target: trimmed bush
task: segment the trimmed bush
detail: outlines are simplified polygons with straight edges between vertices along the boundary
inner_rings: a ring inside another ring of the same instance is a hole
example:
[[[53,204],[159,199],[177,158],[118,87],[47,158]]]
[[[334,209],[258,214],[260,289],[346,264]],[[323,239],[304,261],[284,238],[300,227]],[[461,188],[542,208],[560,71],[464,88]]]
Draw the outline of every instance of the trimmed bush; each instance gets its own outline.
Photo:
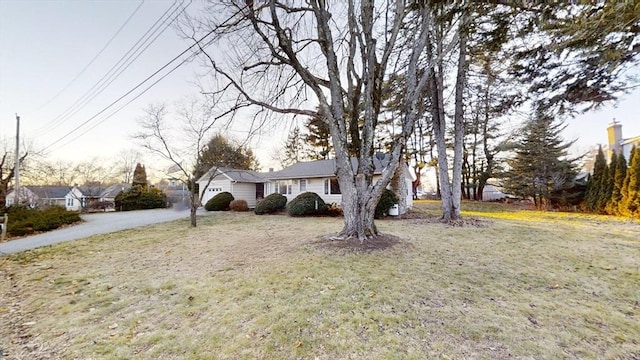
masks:
[[[249,211],[249,208],[246,200],[234,200],[230,202],[229,207],[232,211],[240,212]]]
[[[318,194],[311,192],[306,192],[299,195],[290,202],[287,206],[287,212],[289,216],[298,216],[321,215],[326,213],[328,208],[324,201]]]
[[[381,197],[376,207],[374,218],[379,219],[385,216],[393,205],[398,203],[398,198],[395,193],[388,189],[384,189]]]
[[[56,229],[63,225],[77,222],[81,220],[78,212],[71,212],[60,206],[53,206],[41,209],[34,209],[15,206],[11,206],[5,210],[9,214],[9,219],[7,231],[10,236],[21,236],[31,234],[35,232],[42,232]]]
[[[125,211],[160,208],[166,208],[167,205],[166,196],[162,191],[156,188],[150,188],[139,186],[133,186],[125,192],[120,192],[115,198],[115,207],[116,211]]]
[[[234,199],[233,195],[228,192],[221,192],[209,200],[205,205],[205,209],[208,211],[226,211],[230,209],[230,204]]]
[[[286,208],[287,198],[280,194],[275,193],[267,196],[259,202],[257,204],[253,212],[258,215],[274,213]]]

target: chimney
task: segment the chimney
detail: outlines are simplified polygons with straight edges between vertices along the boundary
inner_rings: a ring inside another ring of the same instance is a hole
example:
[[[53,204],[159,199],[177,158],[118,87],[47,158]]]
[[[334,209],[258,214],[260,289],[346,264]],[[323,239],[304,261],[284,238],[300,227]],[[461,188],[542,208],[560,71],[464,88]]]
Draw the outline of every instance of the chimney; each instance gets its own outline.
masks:
[[[275,169],[271,167],[267,170],[270,172],[273,172],[274,170]]]
[[[617,155],[621,153],[622,129],[622,125],[619,123],[614,118],[611,124],[607,127],[608,139],[607,160],[610,160],[613,150]]]

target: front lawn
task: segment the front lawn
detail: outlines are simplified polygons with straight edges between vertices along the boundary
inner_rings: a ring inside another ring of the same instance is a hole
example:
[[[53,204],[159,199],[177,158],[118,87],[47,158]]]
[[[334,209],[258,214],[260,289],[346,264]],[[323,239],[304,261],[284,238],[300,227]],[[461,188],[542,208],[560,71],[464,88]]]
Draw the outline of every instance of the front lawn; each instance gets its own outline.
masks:
[[[427,216],[414,216],[410,219],[377,221],[380,231],[399,237],[401,242],[383,250],[357,251],[329,245],[319,237],[340,230],[341,218],[299,218],[227,212],[199,218],[197,229],[190,229],[186,220],[104,235],[0,258],[0,349],[8,359],[90,358],[109,359],[406,359],[603,358],[640,359],[640,222],[604,216],[524,211],[500,204],[485,206],[465,204],[465,215],[479,220],[453,227],[435,223]],[[420,212],[437,214],[437,202],[418,201]]]

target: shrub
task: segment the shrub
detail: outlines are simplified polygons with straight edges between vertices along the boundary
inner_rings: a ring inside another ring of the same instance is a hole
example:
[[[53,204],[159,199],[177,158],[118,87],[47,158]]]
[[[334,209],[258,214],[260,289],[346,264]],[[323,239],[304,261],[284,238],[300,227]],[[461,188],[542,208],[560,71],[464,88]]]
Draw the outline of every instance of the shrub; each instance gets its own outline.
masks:
[[[124,192],[120,192],[115,198],[115,207],[117,211],[125,211],[160,208],[164,208],[167,206],[166,195],[160,190],[156,188],[149,188],[141,186],[133,186]]]
[[[287,198],[280,194],[275,193],[269,195],[263,199],[259,202],[257,204],[253,212],[258,215],[274,213],[286,208]]]
[[[13,236],[21,236],[30,234],[39,231],[47,231],[59,228],[60,226],[77,222],[81,220],[78,212],[71,212],[62,207],[57,206],[53,206],[42,209],[34,209],[16,206],[12,206],[6,209],[9,216],[7,232]]]
[[[395,193],[388,189],[384,189],[381,197],[376,207],[374,216],[377,220],[385,216],[393,205],[398,203],[398,198]]]
[[[246,211],[250,211],[246,200],[234,200],[230,202],[229,207],[232,211],[242,212]]]
[[[228,192],[221,192],[209,200],[205,205],[205,209],[208,211],[226,211],[230,209],[230,204],[234,199],[233,195]]]
[[[333,203],[327,208],[326,213],[327,216],[336,217],[340,217],[344,216],[343,209],[335,203]]]
[[[324,201],[318,194],[311,192],[306,192],[299,195],[290,202],[287,206],[287,212],[289,216],[295,216],[318,215],[325,214],[328,208]]]

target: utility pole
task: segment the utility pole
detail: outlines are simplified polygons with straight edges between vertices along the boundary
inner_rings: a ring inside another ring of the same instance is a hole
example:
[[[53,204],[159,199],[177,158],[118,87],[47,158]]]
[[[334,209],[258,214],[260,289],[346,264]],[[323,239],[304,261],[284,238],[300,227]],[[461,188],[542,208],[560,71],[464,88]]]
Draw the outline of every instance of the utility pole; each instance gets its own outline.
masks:
[[[19,173],[19,158],[20,160],[19,151],[19,144],[20,146],[19,138],[20,118],[16,112],[16,135],[15,158],[14,170],[15,182],[15,189],[14,204],[19,206],[20,202],[20,194]]]

